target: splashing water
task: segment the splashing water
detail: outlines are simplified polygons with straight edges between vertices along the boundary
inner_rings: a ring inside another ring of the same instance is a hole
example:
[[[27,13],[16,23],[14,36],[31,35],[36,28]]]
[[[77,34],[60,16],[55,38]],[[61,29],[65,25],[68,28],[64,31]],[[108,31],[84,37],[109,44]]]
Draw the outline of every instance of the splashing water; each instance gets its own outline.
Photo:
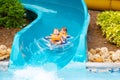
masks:
[[[13,78],[10,80],[65,80],[63,78],[59,78],[57,75],[56,71],[48,71],[41,67],[27,67],[25,68],[21,70],[22,69],[15,70],[13,74]]]

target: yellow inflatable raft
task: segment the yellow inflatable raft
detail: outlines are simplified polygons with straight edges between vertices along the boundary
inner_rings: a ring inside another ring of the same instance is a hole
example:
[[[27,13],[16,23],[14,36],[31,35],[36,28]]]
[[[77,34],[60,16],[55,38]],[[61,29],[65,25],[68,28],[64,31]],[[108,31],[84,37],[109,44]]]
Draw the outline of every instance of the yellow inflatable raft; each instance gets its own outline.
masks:
[[[86,3],[89,9],[98,10],[120,10],[120,0],[85,0]]]

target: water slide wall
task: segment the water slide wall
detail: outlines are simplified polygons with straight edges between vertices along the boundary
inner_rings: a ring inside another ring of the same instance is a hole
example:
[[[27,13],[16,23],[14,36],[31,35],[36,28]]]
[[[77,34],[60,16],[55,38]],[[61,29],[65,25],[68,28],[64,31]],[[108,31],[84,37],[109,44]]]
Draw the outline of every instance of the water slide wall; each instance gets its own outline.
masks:
[[[87,54],[86,56],[87,50],[87,46],[86,39],[89,22],[89,16],[87,8],[84,2],[84,0],[41,0],[20,0],[27,11],[28,18],[33,19],[34,19],[32,22],[20,31],[15,34],[17,35],[15,35],[12,47],[12,51],[10,57],[10,67],[17,66],[24,66],[25,64],[34,65],[41,65],[47,63],[55,63],[59,69],[60,68],[61,68],[68,64],[68,63],[72,61],[76,62],[86,62],[87,60]],[[41,39],[46,36],[52,33],[52,32],[54,28],[58,28],[60,29],[64,26],[66,26],[68,30],[68,34],[72,36],[73,37],[70,41],[71,44],[68,45],[60,48],[58,49],[52,50],[47,47]]]

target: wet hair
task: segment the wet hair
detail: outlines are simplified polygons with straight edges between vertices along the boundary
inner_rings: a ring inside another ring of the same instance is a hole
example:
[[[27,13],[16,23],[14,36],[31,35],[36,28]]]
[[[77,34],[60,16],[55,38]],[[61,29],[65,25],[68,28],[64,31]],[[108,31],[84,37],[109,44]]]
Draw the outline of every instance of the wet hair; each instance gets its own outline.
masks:
[[[67,32],[67,28],[65,27],[63,27],[62,30]]]

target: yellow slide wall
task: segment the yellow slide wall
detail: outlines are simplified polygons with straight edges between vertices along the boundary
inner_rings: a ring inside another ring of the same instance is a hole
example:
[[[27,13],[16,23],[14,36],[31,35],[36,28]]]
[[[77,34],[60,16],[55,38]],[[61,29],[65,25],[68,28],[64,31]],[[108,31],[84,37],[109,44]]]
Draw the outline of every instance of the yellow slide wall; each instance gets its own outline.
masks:
[[[86,3],[89,9],[98,10],[120,10],[120,0],[85,0]]]

